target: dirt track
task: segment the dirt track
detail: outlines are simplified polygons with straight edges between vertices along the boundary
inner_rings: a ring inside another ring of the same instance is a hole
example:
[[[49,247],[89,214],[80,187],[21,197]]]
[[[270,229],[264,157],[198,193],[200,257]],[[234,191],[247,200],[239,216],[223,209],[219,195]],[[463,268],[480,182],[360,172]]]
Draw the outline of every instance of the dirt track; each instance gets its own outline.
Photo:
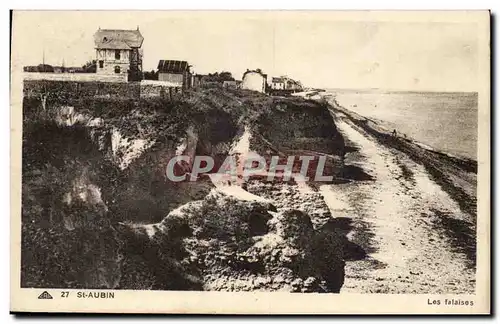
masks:
[[[343,135],[347,144],[346,165],[346,183],[322,186],[320,190],[340,226],[346,233],[350,241],[347,259],[345,284],[340,292],[360,293],[473,293],[475,288],[475,212],[463,206],[476,205],[473,196],[469,205],[465,205],[451,192],[431,174],[425,164],[415,162],[415,158],[396,149],[382,144],[373,136],[357,125],[346,115],[336,113],[335,117],[338,129]],[[471,188],[474,183],[467,183]]]

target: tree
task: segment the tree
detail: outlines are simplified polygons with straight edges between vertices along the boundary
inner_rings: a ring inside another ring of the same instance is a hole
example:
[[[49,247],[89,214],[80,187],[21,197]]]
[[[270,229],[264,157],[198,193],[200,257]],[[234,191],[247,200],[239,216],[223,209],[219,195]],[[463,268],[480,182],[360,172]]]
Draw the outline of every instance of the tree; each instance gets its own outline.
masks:
[[[232,75],[231,72],[224,71],[219,74],[219,77],[222,82],[223,81],[233,81],[235,80]]]
[[[23,68],[25,72],[39,72],[38,69],[38,67],[36,66],[24,66],[24,68]]]
[[[40,72],[54,72],[54,68],[50,65],[46,64],[39,64],[37,67],[37,71]]]
[[[96,73],[97,66],[97,62],[96,60],[92,60],[90,61],[89,61],[82,66],[83,72],[88,73]]]
[[[225,81],[233,81],[235,80],[232,76],[231,72],[223,71],[221,72],[209,73],[206,79],[209,82],[217,82],[221,83]]]
[[[149,71],[151,72],[144,72],[144,79],[147,80],[158,80],[158,72],[154,70]]]

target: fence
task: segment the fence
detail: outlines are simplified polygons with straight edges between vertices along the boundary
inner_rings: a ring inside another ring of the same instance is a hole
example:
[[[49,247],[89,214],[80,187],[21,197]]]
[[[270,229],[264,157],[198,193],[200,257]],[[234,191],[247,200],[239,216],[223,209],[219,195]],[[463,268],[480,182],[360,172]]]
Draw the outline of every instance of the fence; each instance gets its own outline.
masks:
[[[165,81],[142,80],[140,83],[140,97],[144,98],[147,97],[157,97],[168,98],[173,99],[180,94],[182,94],[183,90],[182,86],[176,83]]]

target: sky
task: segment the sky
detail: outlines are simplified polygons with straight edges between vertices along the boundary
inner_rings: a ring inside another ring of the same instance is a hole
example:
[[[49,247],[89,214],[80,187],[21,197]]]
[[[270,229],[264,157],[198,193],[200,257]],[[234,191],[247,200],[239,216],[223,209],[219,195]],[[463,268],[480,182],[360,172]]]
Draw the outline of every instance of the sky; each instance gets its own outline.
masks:
[[[93,35],[98,28],[109,29],[134,29],[138,26],[145,39],[143,45],[143,63],[145,72],[155,69],[160,59],[186,60],[191,64],[194,72],[203,74],[219,71],[230,71],[238,80],[247,69],[260,68],[270,76],[287,75],[302,82],[305,86],[331,88],[375,88],[400,90],[475,91],[478,83],[478,29],[474,22],[451,22],[387,19],[372,19],[365,14],[362,19],[345,18],[341,15],[331,16],[312,13],[296,14],[261,12],[170,12],[138,11],[134,12],[106,11],[30,11],[14,13],[13,42],[22,48],[16,60],[23,65],[35,65],[42,62],[44,52],[46,64],[72,66],[80,66],[95,57]]]

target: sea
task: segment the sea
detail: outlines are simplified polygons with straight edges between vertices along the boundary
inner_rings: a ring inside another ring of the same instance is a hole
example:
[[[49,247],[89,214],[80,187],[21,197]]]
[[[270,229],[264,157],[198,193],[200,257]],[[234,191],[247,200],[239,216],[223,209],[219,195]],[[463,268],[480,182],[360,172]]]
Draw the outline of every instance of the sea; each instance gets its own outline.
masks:
[[[398,133],[436,150],[459,157],[469,158],[477,161],[478,101],[478,95],[474,92],[422,92],[364,91],[331,89],[326,91],[335,97],[337,102],[343,107],[375,121],[391,131],[395,129]]]

